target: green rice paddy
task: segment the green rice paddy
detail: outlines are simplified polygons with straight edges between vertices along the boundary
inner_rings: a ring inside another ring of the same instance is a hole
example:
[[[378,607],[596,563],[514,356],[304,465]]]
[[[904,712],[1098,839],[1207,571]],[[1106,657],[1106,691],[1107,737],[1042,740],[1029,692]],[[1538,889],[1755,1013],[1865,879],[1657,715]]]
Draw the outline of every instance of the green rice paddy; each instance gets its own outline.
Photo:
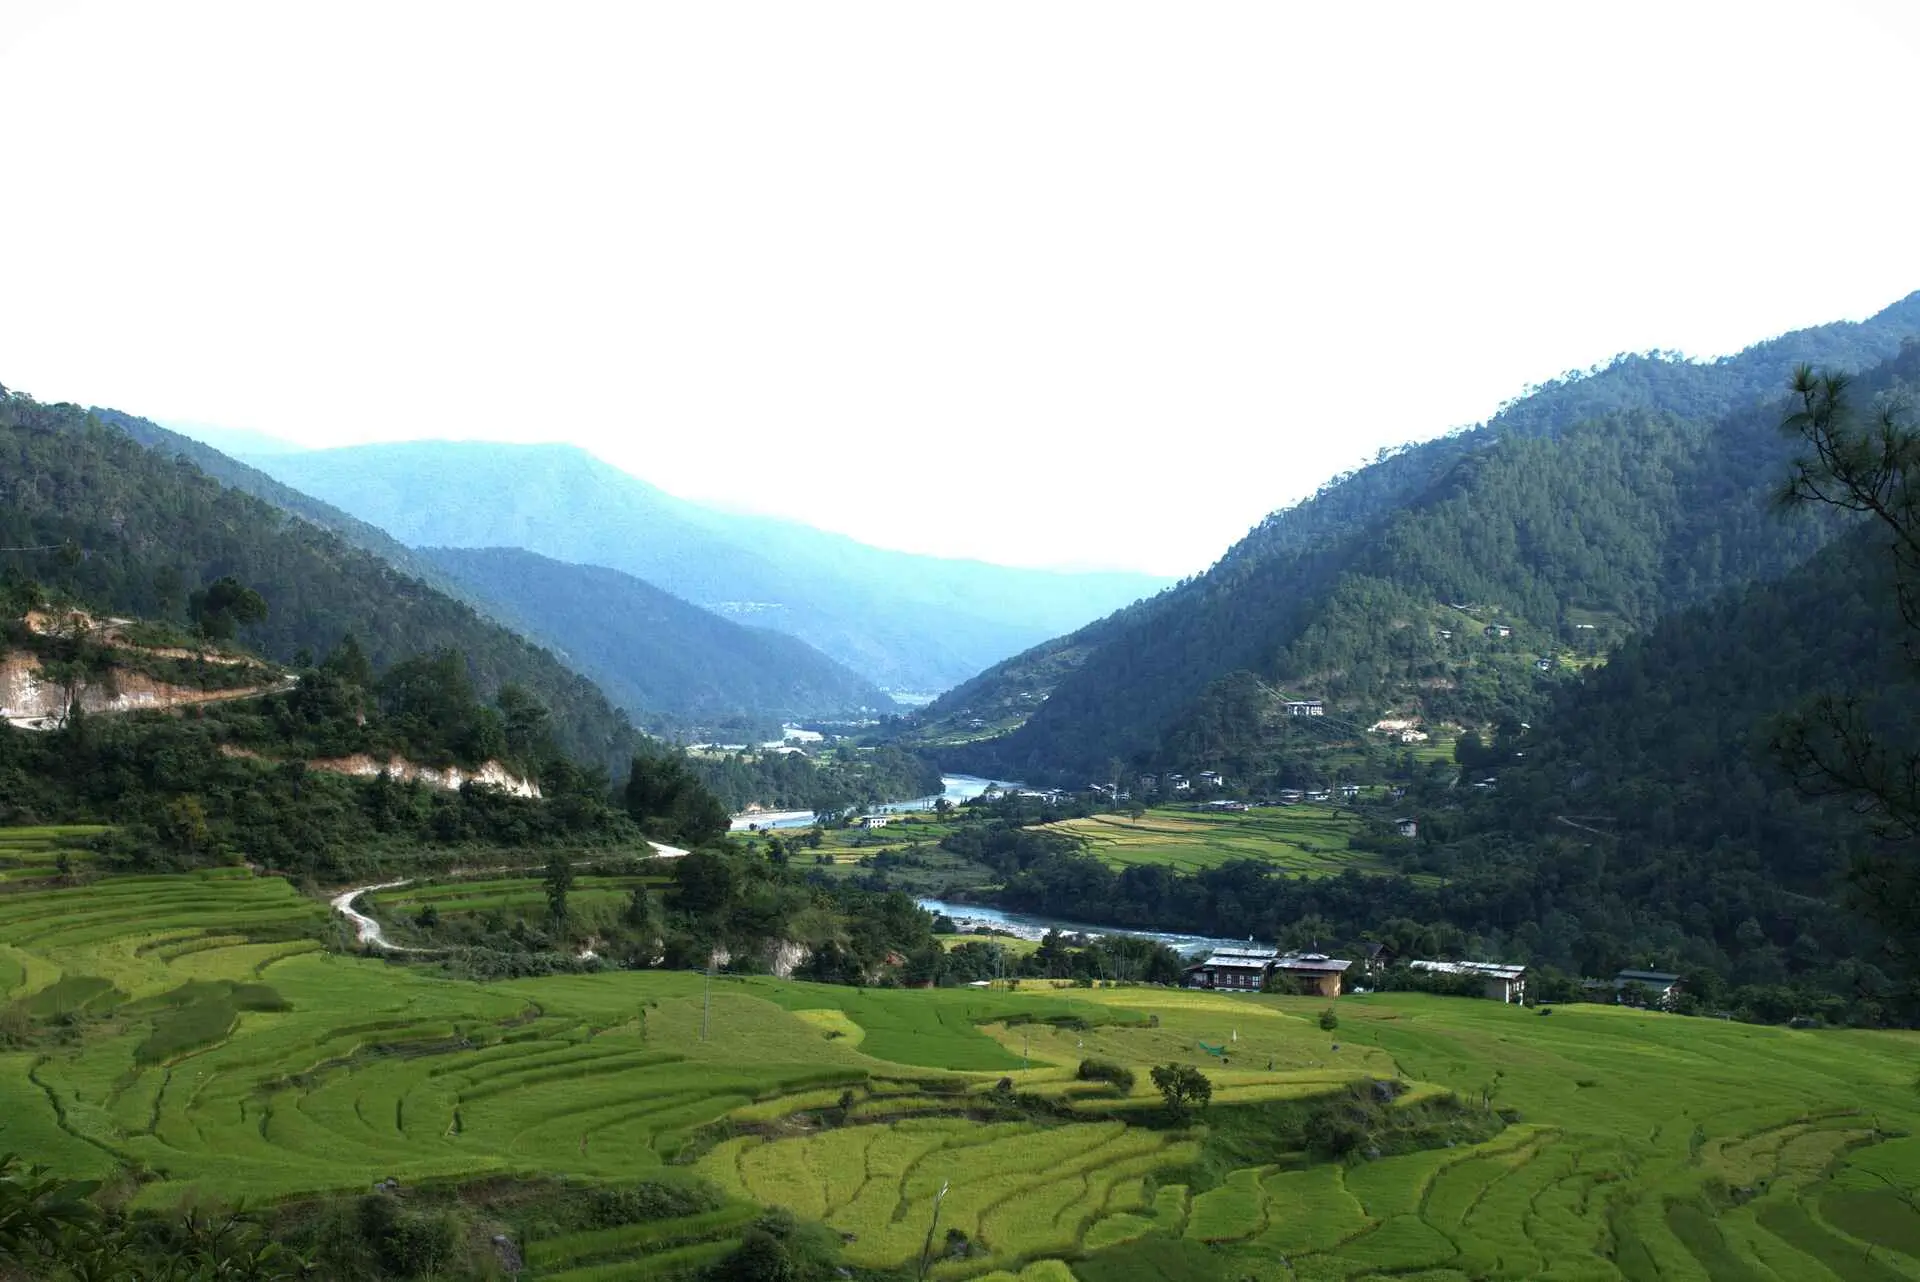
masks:
[[[1280,1279],[1920,1279],[1920,1096],[1913,1088],[1920,1035],[1766,1028],[1590,1005],[1538,1012],[1473,1000],[1396,994],[1341,999],[1338,1031],[1318,1029],[1322,1001],[1139,988],[1002,992],[839,988],[761,978],[717,979],[703,1037],[701,975],[628,971],[481,985],[320,948],[326,909],[281,881],[232,870],[0,893],[0,1027],[58,1029],[0,1052],[0,1146],[77,1176],[140,1169],[139,1206],[170,1207],[186,1198],[261,1199],[498,1174],[560,1174],[584,1182],[705,1179],[728,1195],[719,1210],[524,1243],[533,1277],[595,1280],[686,1276],[724,1256],[765,1205],[838,1229],[853,1268],[914,1268],[942,1185],[941,1226],[965,1233],[970,1249],[934,1263],[933,1277],[1022,1282]],[[1145,1070],[1169,1059],[1199,1065],[1214,1082],[1213,1116],[1313,1099],[1370,1079],[1401,1078],[1415,1101],[1450,1092],[1512,1112],[1491,1138],[1321,1162],[1295,1152],[1223,1167],[1208,1157],[1208,1126],[1165,1127]],[[1125,1098],[1074,1077],[1080,1058],[1131,1064],[1140,1079]],[[1049,1104],[1024,1110],[987,1109],[1001,1079]]]
[[[1213,868],[1238,860],[1254,860],[1307,876],[1331,876],[1350,869],[1383,872],[1390,870],[1377,856],[1351,849],[1349,840],[1361,822],[1354,813],[1323,805],[1296,806],[1221,813],[1155,807],[1137,820],[1122,814],[1104,814],[1046,824],[1042,830],[1066,833],[1081,841],[1087,851],[1115,869],[1151,863],[1185,874]]]

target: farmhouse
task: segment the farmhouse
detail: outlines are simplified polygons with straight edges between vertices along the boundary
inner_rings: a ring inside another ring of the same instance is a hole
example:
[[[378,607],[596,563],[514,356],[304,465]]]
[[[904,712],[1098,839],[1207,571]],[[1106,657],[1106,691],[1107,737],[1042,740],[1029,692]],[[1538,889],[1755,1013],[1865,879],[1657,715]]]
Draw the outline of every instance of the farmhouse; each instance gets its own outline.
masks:
[[[1426,742],[1431,738],[1427,732],[1416,729],[1408,729],[1398,732],[1398,739],[1401,744],[1408,745]]]
[[[883,814],[862,816],[859,820],[859,826],[864,829],[875,829],[887,826],[891,820],[891,816]]]
[[[1212,788],[1219,788],[1224,786],[1225,782],[1221,775],[1217,772],[1211,771],[1203,771],[1196,777],[1201,785]]]
[[[1326,997],[1337,997],[1341,995],[1344,973],[1353,964],[1350,960],[1330,958],[1318,952],[1291,952],[1279,958],[1273,964],[1275,972],[1286,975],[1297,983],[1303,993],[1309,992]]]
[[[1418,836],[1418,824],[1416,819],[1409,817],[1403,817],[1395,820],[1394,825],[1398,835],[1408,838],[1414,838]]]
[[[1670,1009],[1680,988],[1680,977],[1673,973],[1631,969],[1619,971],[1612,982],[1616,1002],[1626,1002],[1629,988],[1636,985],[1648,993],[1651,1004],[1661,1009]]]
[[[1325,789],[1313,789],[1307,791],[1306,798],[1309,802],[1323,803],[1331,800],[1331,793]]]
[[[1393,964],[1395,957],[1394,951],[1389,945],[1376,941],[1366,941],[1359,948],[1360,957],[1359,963],[1363,972],[1370,977],[1375,976]]]
[[[1214,988],[1235,991],[1259,991],[1276,963],[1277,953],[1272,949],[1257,949],[1249,947],[1214,950],[1206,959],[1185,968],[1185,986],[1191,988]]]
[[[1320,717],[1324,715],[1324,709],[1323,702],[1317,698],[1306,700],[1289,700],[1284,703],[1284,709],[1288,716]]]
[[[1510,626],[1499,624],[1490,624],[1483,629],[1484,635],[1490,638],[1502,639],[1511,637],[1512,631]]]
[[[1190,790],[1191,784],[1185,775],[1178,774],[1171,774],[1166,777],[1165,783],[1170,791],[1183,792]]]
[[[1423,960],[1416,959],[1408,962],[1409,969],[1430,973],[1473,976],[1483,980],[1482,992],[1486,998],[1507,1003],[1522,1003],[1525,996],[1525,967],[1521,965],[1479,962],[1466,962]]]
[[[1545,672],[1551,671],[1554,663],[1550,658],[1542,656],[1536,659],[1535,664],[1538,671]]]
[[[1299,804],[1304,798],[1305,794],[1299,789],[1288,788],[1280,790],[1278,796],[1280,804],[1284,806]]]
[[[1338,792],[1341,799],[1349,801],[1357,799],[1359,794],[1359,784],[1349,782],[1339,785]]]

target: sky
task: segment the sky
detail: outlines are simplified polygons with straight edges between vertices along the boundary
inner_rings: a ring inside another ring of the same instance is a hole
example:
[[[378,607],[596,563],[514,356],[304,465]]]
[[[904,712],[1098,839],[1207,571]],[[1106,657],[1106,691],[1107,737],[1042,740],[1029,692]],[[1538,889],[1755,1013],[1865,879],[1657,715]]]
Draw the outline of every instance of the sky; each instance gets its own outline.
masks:
[[[1095,3],[218,4],[0,0],[0,383],[41,397],[270,433],[314,446],[426,437],[573,442],[675,494],[803,519],[883,546],[1011,563],[1194,573],[1259,519],[1389,446],[1480,420],[1528,384],[1651,347],[1710,357],[1809,323],[1862,318],[1920,286],[1910,80],[1920,56],[1920,7],[1902,3],[1139,4]]]

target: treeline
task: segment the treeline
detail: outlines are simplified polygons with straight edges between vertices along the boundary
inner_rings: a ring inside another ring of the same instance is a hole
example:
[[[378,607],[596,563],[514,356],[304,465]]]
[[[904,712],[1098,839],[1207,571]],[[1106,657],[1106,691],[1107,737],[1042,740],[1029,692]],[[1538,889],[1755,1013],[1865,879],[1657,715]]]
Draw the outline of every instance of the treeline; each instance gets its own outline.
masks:
[[[774,810],[812,810],[826,815],[875,805],[938,794],[943,790],[939,768],[922,757],[896,747],[885,746],[869,750],[841,747],[810,756],[802,752],[760,752],[688,757],[691,769],[731,812],[738,813],[754,806]]]

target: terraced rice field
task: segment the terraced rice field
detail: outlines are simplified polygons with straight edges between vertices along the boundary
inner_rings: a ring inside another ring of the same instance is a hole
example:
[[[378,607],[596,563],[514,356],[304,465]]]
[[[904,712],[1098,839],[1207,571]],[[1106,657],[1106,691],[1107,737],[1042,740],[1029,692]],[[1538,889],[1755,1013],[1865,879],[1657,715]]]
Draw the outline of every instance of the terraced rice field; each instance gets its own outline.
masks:
[[[0,1145],[78,1175],[142,1165],[141,1205],[169,1207],[188,1194],[252,1199],[494,1173],[560,1173],[585,1182],[706,1178],[728,1195],[719,1210],[524,1243],[534,1276],[583,1282],[680,1277],[723,1258],[763,1206],[780,1206],[845,1233],[848,1265],[886,1269],[914,1266],[942,1184],[941,1227],[966,1234],[971,1251],[935,1263],[933,1277],[1020,1282],[1367,1278],[1866,1279],[1920,1278],[1920,1096],[1911,1089],[1920,1036],[1771,1029],[1599,1007],[1562,1007],[1550,1017],[1484,1002],[1403,994],[1342,999],[1335,1033],[1317,1028],[1320,1001],[1131,988],[1029,993],[841,989],[761,978],[717,981],[703,1041],[700,976],[640,971],[478,985],[319,948],[324,909],[280,881],[232,871],[0,894],[0,1005],[74,1032],[0,1055]],[[1199,1065],[1214,1080],[1214,1110],[1299,1100],[1398,1075],[1424,1095],[1493,1092],[1519,1118],[1488,1140],[1332,1163],[1281,1154],[1266,1165],[1210,1166],[1205,1128],[1159,1127],[1147,1067],[1172,1060]],[[1133,1066],[1141,1079],[1125,1099],[1073,1078],[1079,1059],[1095,1055]],[[979,1108],[1001,1078],[1058,1106],[1012,1118]]]
[[[1349,840],[1359,823],[1354,814],[1328,806],[1302,805],[1231,813],[1215,813],[1166,808],[1151,809],[1137,821],[1125,815],[1098,815],[1046,824],[1043,829],[1073,836],[1108,866],[1159,865],[1185,874],[1217,867],[1236,860],[1254,860],[1308,876],[1335,875],[1352,867],[1364,871],[1388,871],[1375,855],[1351,850]]]
[[[78,825],[0,828],[0,887],[8,883],[42,880],[55,875],[60,858],[65,855],[72,864],[83,866],[89,861],[84,849],[89,840],[108,831],[106,827]]]

